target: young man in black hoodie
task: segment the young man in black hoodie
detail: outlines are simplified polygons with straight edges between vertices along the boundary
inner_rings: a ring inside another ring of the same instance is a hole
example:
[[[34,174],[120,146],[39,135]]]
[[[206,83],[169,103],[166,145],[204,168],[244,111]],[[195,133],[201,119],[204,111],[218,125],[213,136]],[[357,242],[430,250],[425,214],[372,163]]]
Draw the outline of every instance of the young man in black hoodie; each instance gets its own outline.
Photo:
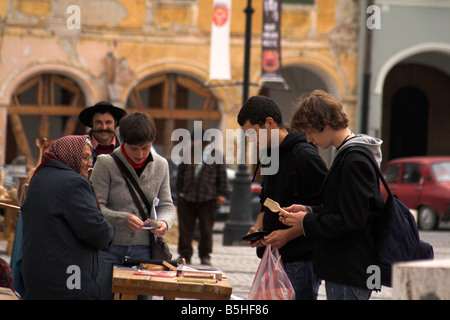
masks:
[[[355,135],[348,127],[349,121],[342,105],[335,97],[321,90],[316,90],[301,97],[291,120],[291,126],[303,130],[306,134],[307,140],[324,149],[334,145],[333,159],[328,175],[323,185],[320,207],[298,205],[302,202],[283,208],[290,213],[280,215],[280,220],[288,225],[300,226],[307,238],[314,239],[314,272],[323,279],[328,300],[369,300],[372,290],[367,287],[368,267],[378,263],[374,242],[374,219],[385,206],[381,195],[377,173],[370,160],[365,155],[349,151],[356,147],[367,149],[379,164],[381,160],[381,140],[373,137],[361,134]]]
[[[298,226],[288,227],[279,221],[278,215],[262,205],[267,197],[277,201],[282,207],[295,203],[307,203],[311,205],[319,205],[321,186],[327,172],[326,166],[314,145],[307,143],[305,134],[290,133],[283,124],[280,109],[274,101],[264,96],[254,96],[247,100],[238,114],[238,122],[244,131],[255,129],[258,144],[261,138],[260,134],[266,134],[262,139],[266,140],[272,159],[277,153],[279,162],[278,171],[272,175],[263,175],[262,189],[260,194],[261,212],[249,233],[260,231],[270,231],[269,235],[258,241],[249,244],[253,247],[257,247],[257,254],[261,258],[267,244],[279,249],[285,270],[294,288],[298,300],[316,300],[321,280],[314,276],[312,265],[312,242],[300,233],[302,229]],[[277,141],[271,141],[271,137],[276,137]],[[274,129],[276,134],[272,135]]]

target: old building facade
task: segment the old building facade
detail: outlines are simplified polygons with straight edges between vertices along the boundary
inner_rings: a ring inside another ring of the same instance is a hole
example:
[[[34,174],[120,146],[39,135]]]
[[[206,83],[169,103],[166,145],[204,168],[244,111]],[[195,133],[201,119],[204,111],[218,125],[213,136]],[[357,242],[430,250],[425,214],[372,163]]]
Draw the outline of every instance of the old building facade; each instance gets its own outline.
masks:
[[[378,24],[371,29],[363,28],[361,33],[371,37],[367,47],[369,67],[370,83],[368,91],[368,107],[366,120],[368,132],[372,135],[378,136],[384,141],[382,148],[384,161],[400,157],[417,156],[450,155],[450,127],[448,123],[450,119],[450,24],[448,17],[450,13],[450,0],[409,0],[405,1],[389,0],[379,0],[371,1],[363,0],[363,6],[374,5],[372,15],[378,19]]]
[[[81,134],[87,130],[78,122],[78,114],[84,108],[102,100],[107,100],[130,111],[148,112],[156,120],[158,131],[155,146],[160,153],[170,157],[172,131],[177,128],[191,129],[194,120],[201,120],[204,128],[237,129],[236,116],[242,104],[242,85],[244,57],[245,9],[247,1],[232,0],[230,40],[231,81],[224,83],[209,79],[210,32],[213,0],[78,0],[74,8],[71,0],[8,0],[0,2],[0,161],[3,166],[22,154],[32,165],[38,161],[37,138],[55,139],[65,134]],[[281,22],[283,75],[291,90],[285,91],[261,83],[261,37],[263,0],[253,0],[249,95],[264,94],[275,99],[282,107],[284,120],[288,122],[296,98],[303,92],[319,88],[330,92],[343,102],[352,123],[356,122],[359,14],[359,1],[345,0],[283,1]]]

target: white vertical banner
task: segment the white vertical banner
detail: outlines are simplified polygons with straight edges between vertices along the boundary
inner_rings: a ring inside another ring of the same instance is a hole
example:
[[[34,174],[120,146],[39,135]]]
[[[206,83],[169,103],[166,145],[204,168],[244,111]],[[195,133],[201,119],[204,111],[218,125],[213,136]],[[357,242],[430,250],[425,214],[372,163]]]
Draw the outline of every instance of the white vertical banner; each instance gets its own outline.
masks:
[[[215,79],[228,80],[231,78],[230,65],[230,30],[231,8],[231,0],[214,0],[212,18],[211,36],[210,55],[210,68],[209,79]]]

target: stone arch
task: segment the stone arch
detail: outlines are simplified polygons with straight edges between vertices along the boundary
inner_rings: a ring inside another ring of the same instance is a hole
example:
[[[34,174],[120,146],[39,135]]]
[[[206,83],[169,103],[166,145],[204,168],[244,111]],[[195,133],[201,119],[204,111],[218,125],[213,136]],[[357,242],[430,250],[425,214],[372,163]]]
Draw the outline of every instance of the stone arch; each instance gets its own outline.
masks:
[[[48,63],[37,63],[22,67],[11,74],[0,87],[0,103],[5,108],[0,124],[4,129],[5,135],[2,144],[3,156],[2,163],[13,157],[17,152],[26,157],[30,165],[34,165],[39,159],[38,151],[30,146],[35,145],[34,139],[45,138],[56,138],[54,129],[50,128],[53,123],[49,118],[56,116],[68,118],[62,120],[64,125],[61,129],[60,135],[72,134],[84,129],[79,127],[78,118],[79,112],[87,105],[99,99],[100,91],[92,80],[91,75],[84,73],[79,69],[56,62]],[[45,75],[46,79],[60,88],[73,86],[74,90],[79,91],[79,97],[71,104],[63,107],[44,104],[40,106],[24,105],[18,101],[17,94],[25,90],[24,86],[32,87],[37,85],[32,83],[34,80],[39,81]],[[23,125],[23,119],[31,116],[37,116],[40,120]],[[34,137],[30,137],[29,131],[37,132]],[[49,136],[52,131],[54,137]]]
[[[450,45],[443,43],[421,43],[401,50],[389,58],[385,62],[381,67],[377,75],[374,90],[374,95],[381,95],[383,91],[383,87],[387,76],[394,66],[406,59],[417,54],[427,52],[440,52],[450,54]]]
[[[158,132],[155,146],[164,156],[169,156],[172,145],[170,139],[172,131],[178,127],[189,129],[194,120],[202,120],[205,128],[212,126],[223,130],[225,110],[229,110],[229,99],[225,93],[226,88],[215,87],[211,88],[206,86],[207,72],[194,64],[164,61],[159,63],[141,67],[135,72],[136,78],[123,92],[121,98],[124,102],[125,108],[133,111],[148,112],[155,120]],[[144,93],[152,97],[151,91],[155,91],[158,103],[151,101],[144,101]],[[192,96],[197,102],[192,102]],[[157,93],[160,89],[160,98]],[[194,103],[196,107],[192,108]]]
[[[43,73],[58,73],[73,79],[81,88],[86,98],[86,104],[90,105],[94,104],[102,99],[101,90],[93,80],[94,76],[74,66],[70,66],[66,63],[52,62],[43,62],[41,63],[35,63],[18,68],[15,72],[11,73],[6,80],[0,87],[0,105],[7,106],[11,103],[11,98],[15,90],[19,87],[21,83],[34,76]]]
[[[336,71],[336,67],[334,63],[328,62],[323,59],[318,59],[317,57],[303,56],[301,57],[288,57],[283,59],[283,67],[301,67],[307,69],[315,74],[323,80],[326,85],[329,89],[329,93],[336,97],[338,100],[344,97],[346,93],[346,84],[341,75]]]
[[[139,67],[135,72],[135,80],[123,90],[120,99],[122,101],[126,101],[133,87],[135,87],[138,83],[147,78],[154,75],[158,75],[164,73],[176,73],[185,75],[193,78],[203,84],[208,85],[207,81],[209,77],[208,70],[203,67],[205,66],[196,64],[190,61],[180,61],[180,59],[169,59],[160,61],[156,63],[149,64]],[[208,88],[219,101],[218,108],[225,113],[229,111],[232,107],[229,98],[230,93],[227,87],[222,87],[218,86]]]

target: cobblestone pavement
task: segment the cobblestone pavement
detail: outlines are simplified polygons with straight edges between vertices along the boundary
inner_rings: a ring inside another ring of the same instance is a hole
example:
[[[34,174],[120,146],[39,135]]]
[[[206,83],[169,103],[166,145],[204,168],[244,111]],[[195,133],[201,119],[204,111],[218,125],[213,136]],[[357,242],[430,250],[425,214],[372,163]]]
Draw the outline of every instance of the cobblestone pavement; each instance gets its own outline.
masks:
[[[243,299],[247,299],[260,259],[256,256],[255,249],[245,245],[241,246],[223,246],[222,241],[224,235],[220,232],[224,229],[221,223],[216,223],[215,230],[213,252],[211,256],[212,266],[219,268],[227,274],[230,283],[233,289],[232,298],[236,300]],[[392,299],[392,289],[383,287],[381,292],[373,292],[371,299],[381,299],[388,300]],[[193,265],[201,263],[197,253],[197,249],[194,245],[194,255],[191,260]],[[318,300],[326,300],[324,283],[321,284]],[[177,257],[177,247],[172,245],[171,248],[175,258]]]
[[[255,249],[245,245],[241,246],[223,246],[222,240],[223,236],[222,231],[224,226],[224,222],[216,222],[214,237],[214,247],[211,259],[213,266],[221,269],[227,274],[229,281],[233,288],[232,299],[238,300],[241,299],[247,299],[260,259],[256,257]],[[448,259],[450,256],[450,237],[448,237],[448,231],[450,231],[450,222],[445,228],[437,231],[427,232],[421,232],[421,239],[429,242],[433,245],[435,253],[435,259]],[[370,300],[388,300],[392,299],[392,288],[382,287],[381,292],[374,292]],[[9,262],[11,257],[6,254],[6,243],[0,240],[0,257]],[[194,255],[192,258],[192,264],[201,264],[197,254],[197,247],[194,245]],[[326,300],[325,290],[323,282],[319,290],[319,300]],[[170,245],[174,258],[178,258],[176,245]]]

